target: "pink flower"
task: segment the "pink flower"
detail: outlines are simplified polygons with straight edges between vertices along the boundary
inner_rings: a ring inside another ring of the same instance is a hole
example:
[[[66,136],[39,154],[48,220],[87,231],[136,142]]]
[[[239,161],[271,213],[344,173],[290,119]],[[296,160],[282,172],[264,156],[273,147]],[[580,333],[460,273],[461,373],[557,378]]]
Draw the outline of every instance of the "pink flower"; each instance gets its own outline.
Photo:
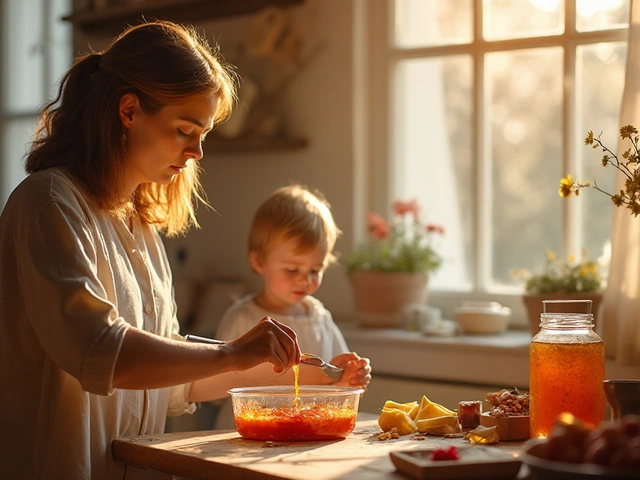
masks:
[[[420,208],[416,200],[414,199],[408,202],[404,202],[399,200],[394,202],[393,208],[395,215],[403,216],[407,213],[411,213],[413,216],[415,221],[418,221],[419,214]]]
[[[367,227],[369,232],[373,237],[377,239],[381,239],[386,238],[389,232],[389,227],[385,219],[378,215],[374,213],[369,213],[366,217],[367,223]]]
[[[436,232],[440,234],[440,235],[444,235],[445,234],[445,230],[443,226],[432,224],[428,224],[426,227],[426,231],[429,233]]]

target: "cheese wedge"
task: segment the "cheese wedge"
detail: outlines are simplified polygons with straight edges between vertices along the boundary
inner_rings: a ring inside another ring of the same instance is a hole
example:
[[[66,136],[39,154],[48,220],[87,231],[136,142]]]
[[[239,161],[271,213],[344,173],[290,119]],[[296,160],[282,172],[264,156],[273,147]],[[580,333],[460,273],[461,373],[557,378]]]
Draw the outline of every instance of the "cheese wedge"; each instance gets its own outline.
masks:
[[[411,419],[415,419],[419,409],[419,406],[417,401],[402,404],[388,399],[385,403],[383,408],[399,409],[407,413]]]
[[[403,435],[414,433],[416,430],[416,425],[414,422],[406,412],[402,410],[394,408],[383,408],[379,417],[378,422],[379,427],[385,432],[390,431],[395,427],[397,430],[398,434]]]
[[[451,410],[447,408],[442,405],[430,401],[427,397],[423,395],[419,409],[415,418],[416,421],[423,419],[427,419],[448,416],[453,417],[454,415],[457,419],[457,412]]]
[[[415,422],[417,429],[420,433],[425,433],[437,435],[450,434],[461,432],[457,416],[441,416],[427,419],[420,419]]]

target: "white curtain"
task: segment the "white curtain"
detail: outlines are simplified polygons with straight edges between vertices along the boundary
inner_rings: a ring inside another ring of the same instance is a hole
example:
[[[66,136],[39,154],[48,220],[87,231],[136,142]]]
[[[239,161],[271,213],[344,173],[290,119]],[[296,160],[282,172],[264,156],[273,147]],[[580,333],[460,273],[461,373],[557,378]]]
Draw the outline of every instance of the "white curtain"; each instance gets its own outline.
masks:
[[[607,357],[614,358],[616,363],[625,365],[640,364],[640,216],[635,218],[627,208],[614,208],[612,238],[612,255],[608,282],[603,301],[602,318],[599,332],[604,341]],[[626,76],[620,118],[620,126],[633,125],[640,130],[640,0],[632,0],[629,31]],[[629,142],[620,140],[617,151],[621,153],[629,148]],[[622,175],[617,175],[616,192],[624,188]]]

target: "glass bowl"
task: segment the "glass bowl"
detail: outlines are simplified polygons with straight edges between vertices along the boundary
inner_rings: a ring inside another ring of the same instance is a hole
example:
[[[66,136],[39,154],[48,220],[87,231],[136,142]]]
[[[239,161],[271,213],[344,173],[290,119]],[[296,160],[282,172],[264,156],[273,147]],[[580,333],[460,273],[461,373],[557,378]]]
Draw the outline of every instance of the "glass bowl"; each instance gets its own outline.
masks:
[[[355,427],[360,395],[365,391],[361,388],[330,386],[301,386],[297,398],[293,386],[265,386],[261,387],[235,388],[228,391],[231,397],[236,427],[239,434],[246,439],[273,441],[304,441],[327,440],[347,437]]]

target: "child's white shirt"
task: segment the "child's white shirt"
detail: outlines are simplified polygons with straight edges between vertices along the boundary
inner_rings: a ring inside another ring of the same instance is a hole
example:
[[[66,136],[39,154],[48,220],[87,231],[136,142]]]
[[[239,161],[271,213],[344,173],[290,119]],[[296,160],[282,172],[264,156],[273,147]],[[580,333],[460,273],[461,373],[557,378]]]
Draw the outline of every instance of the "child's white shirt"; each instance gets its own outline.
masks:
[[[223,340],[232,340],[244,334],[256,325],[263,317],[268,316],[290,327],[296,332],[301,351],[321,356],[328,361],[335,356],[349,351],[343,336],[333,319],[331,314],[318,299],[310,296],[305,297],[301,302],[308,313],[303,316],[291,316],[275,314],[264,309],[257,305],[254,300],[258,293],[253,293],[238,300],[226,311],[221,320],[217,330],[216,338]]]
[[[308,296],[303,299],[302,303],[308,313],[302,316],[291,316],[275,314],[264,309],[257,305],[254,300],[258,293],[253,293],[238,300],[226,311],[221,320],[215,337],[221,340],[232,340],[246,333],[264,318],[268,316],[292,328],[296,333],[299,345],[302,352],[318,355],[328,362],[338,354],[349,352],[347,344],[340,330],[334,321],[331,314],[318,299]],[[215,425],[215,429],[231,429],[235,428],[232,411],[229,398],[220,406]]]

